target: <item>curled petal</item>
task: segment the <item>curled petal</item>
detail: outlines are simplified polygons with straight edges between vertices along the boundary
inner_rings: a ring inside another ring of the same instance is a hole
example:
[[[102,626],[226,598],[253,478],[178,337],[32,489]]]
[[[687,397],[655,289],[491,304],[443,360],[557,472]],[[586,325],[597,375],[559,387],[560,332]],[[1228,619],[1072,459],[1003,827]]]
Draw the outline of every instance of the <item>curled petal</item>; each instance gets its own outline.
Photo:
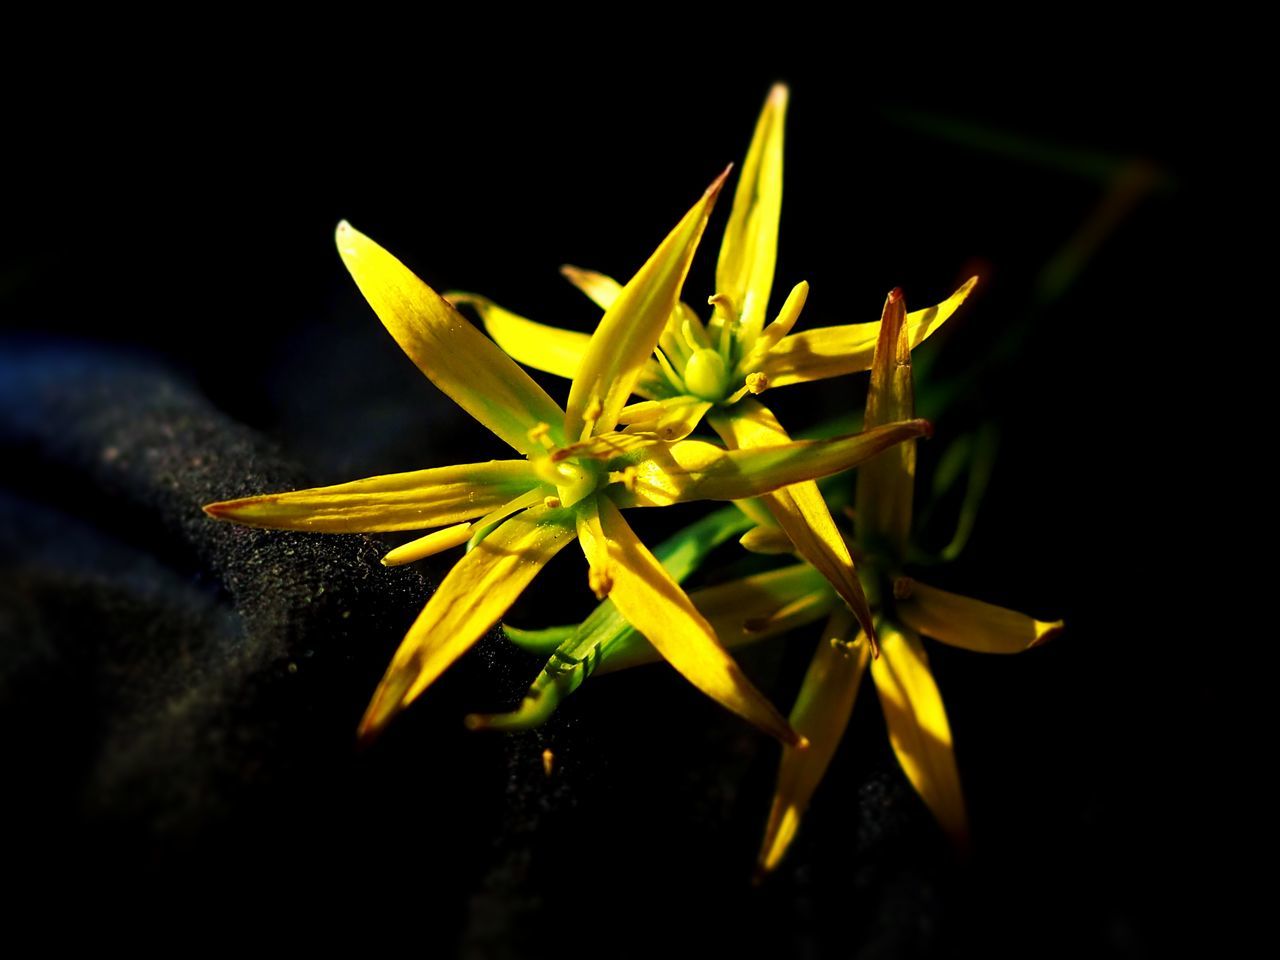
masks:
[[[443,580],[402,641],[360,724],[360,736],[367,739],[381,730],[395,714],[408,705],[500,618],[533,578],[554,555],[574,538],[573,511],[563,508],[554,510],[540,505],[507,520],[474,549],[464,555]]]
[[[859,542],[865,547],[877,545],[899,561],[905,557],[911,526],[916,458],[915,442],[907,441],[881,453],[862,467],[858,477],[855,506]],[[883,309],[879,336],[874,353],[864,423],[869,428],[912,417],[914,413],[914,398],[909,339],[905,323],[905,305],[900,291],[895,289],[887,297]]]
[[[477,420],[522,454],[533,449],[527,432],[544,422],[558,435],[565,416],[556,403],[516,363],[390,253],[343,221],[336,230],[336,241],[342,259],[371,307],[403,350],[432,382]]]
[[[580,508],[578,529],[583,548],[593,569],[605,571],[610,597],[620,613],[683,675],[708,696],[787,745],[802,742],[768,700],[753,686],[718,641],[712,629],[677,583],[639,540],[608,497],[597,497],[598,514]]]
[[[869,657],[870,645],[862,635],[852,645],[847,642],[856,624],[848,610],[840,608],[833,612],[820,639],[790,717],[793,727],[810,741],[810,748],[804,752],[784,748],[774,797],[758,861],[758,869],[763,873],[773,870],[784,855],[796,832],[800,821],[845,732]]]
[[[571,441],[581,439],[584,429],[590,433],[611,430],[655,347],[678,301],[680,291],[709,214],[728,173],[727,169],[708,189],[629,282],[608,309],[592,337],[580,370],[571,387],[564,429]]]
[[[513,460],[461,465],[373,477],[331,486],[243,498],[206,505],[203,510],[213,517],[257,527],[324,532],[374,532],[422,529],[450,524],[482,515],[541,483],[527,460]]]
[[[912,630],[881,621],[881,656],[872,662],[871,671],[881,702],[892,747],[907,777],[946,833],[958,847],[966,848],[968,840],[967,816],[955,760],[949,723],[920,638]]]
[[[908,597],[897,601],[896,610],[904,622],[914,630],[950,645],[982,653],[1018,653],[1049,641],[1064,629],[1064,621],[1042,622],[1018,612],[928,586],[918,581],[912,581],[902,590]]]
[[[761,371],[766,375],[771,388],[840,376],[870,369],[880,324],[876,322],[811,329],[785,337],[766,355]],[[943,303],[907,314],[906,321],[912,350],[929,337],[951,317],[976,285],[978,278],[973,276]]]
[[[480,317],[491,337],[508,355],[526,366],[562,377],[571,379],[577,374],[590,339],[588,334],[545,325],[525,318],[501,307],[485,297],[461,292],[449,292],[446,297],[455,305],[470,305]]]

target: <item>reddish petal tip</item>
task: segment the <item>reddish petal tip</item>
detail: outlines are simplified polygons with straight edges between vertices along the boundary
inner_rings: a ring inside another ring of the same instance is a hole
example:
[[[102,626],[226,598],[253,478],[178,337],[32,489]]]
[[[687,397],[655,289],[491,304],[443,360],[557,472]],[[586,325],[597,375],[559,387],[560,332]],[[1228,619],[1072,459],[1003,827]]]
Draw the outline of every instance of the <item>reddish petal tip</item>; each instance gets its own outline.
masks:
[[[724,170],[712,183],[707,189],[704,195],[709,199],[713,199],[717,196],[724,184],[733,169],[734,164],[730,163]]]

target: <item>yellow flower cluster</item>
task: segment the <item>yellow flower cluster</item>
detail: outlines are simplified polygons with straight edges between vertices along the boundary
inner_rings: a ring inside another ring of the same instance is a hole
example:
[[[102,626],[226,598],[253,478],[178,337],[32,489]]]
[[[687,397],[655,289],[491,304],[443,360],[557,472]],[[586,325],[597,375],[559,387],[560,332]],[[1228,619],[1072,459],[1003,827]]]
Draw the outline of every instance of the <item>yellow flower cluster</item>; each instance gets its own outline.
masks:
[[[592,335],[543,326],[472,293],[437,294],[385,249],[344,222],[335,233],[340,256],[365,298],[402,349],[434,384],[517,453],[519,458],[425,469],[312,489],[255,496],[207,505],[210,516],[253,526],[323,532],[432,531],[387,553],[384,564],[402,564],[465,545],[464,552],[407,632],[360,722],[360,736],[371,737],[422,693],[497,621],[554,555],[576,538],[586,556],[590,588],[605,602],[590,628],[545,631],[533,642],[558,646],[560,662],[540,689],[559,691],[505,724],[498,718],[471,718],[474,726],[516,726],[541,719],[600,662],[612,669],[660,656],[702,691],[786,745],[761,864],[770,869],[782,854],[848,720],[858,683],[869,662],[896,751],[910,780],[953,835],[963,834],[963,813],[947,722],[916,631],[972,649],[1007,652],[1036,644],[1056,627],[912,582],[900,573],[910,526],[915,440],[930,430],[913,412],[909,353],[950,317],[973,289],[973,279],[937,306],[907,314],[900,293],[891,293],[880,321],[794,332],[809,286],[798,283],[766,325],[776,262],[787,90],[778,85],[767,101],[742,170],[720,251],[707,321],[681,299],[685,278],[729,170],[715,180],[625,285],[596,272],[566,266],[564,275],[604,311]],[[689,596],[678,583],[705,555],[704,543],[656,556],[639,540],[621,511],[695,500],[731,501],[738,506],[720,532],[745,530],[749,549],[795,552],[801,564]],[[870,369],[872,377],[864,432],[820,440],[793,441],[758,396],[768,390]],[[784,718],[742,673],[726,648],[825,615],[829,622],[790,720]],[[847,543],[814,481],[860,465],[857,539]],[[572,380],[563,409],[515,362]],[[463,303],[476,310],[492,340],[457,312]],[[689,437],[704,418],[721,443]]]

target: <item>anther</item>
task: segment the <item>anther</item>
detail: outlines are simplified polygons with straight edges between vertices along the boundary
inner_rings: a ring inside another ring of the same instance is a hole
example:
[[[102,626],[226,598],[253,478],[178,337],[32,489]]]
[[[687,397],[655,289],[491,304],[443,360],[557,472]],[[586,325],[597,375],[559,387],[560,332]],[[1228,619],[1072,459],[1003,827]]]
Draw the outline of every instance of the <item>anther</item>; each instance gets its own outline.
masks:
[[[552,449],[554,442],[550,436],[550,426],[544,422],[540,422],[528,430],[527,435],[528,440],[532,443],[538,443],[548,450]]]
[[[905,600],[911,598],[913,591],[913,580],[909,577],[904,576],[895,578],[892,589],[894,598],[900,600]]]
[[[555,496],[546,496],[543,501],[543,505],[548,509],[559,509],[561,506],[561,501],[559,497]]]
[[[758,395],[765,391],[769,386],[769,379],[767,375],[760,371],[756,371],[747,375],[745,382],[748,389],[753,395]]]

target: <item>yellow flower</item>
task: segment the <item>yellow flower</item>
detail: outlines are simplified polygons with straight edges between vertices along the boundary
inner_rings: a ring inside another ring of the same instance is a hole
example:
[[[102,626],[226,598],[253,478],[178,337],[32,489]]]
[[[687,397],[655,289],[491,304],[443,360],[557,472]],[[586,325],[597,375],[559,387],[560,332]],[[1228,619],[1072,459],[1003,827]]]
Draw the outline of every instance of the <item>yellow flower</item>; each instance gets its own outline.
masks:
[[[1017,653],[1043,643],[1062,629],[1063,624],[1037,621],[1025,615],[931,587],[903,575],[911,524],[915,467],[915,444],[909,441],[874,458],[859,471],[855,511],[858,544],[868,559],[863,568],[879,626],[881,657],[870,661],[871,676],[878,692],[892,747],[907,777],[945,831],[960,848],[968,841],[967,817],[953,750],[950,726],[920,638],[921,633],[951,645],[986,653]],[[868,644],[842,609],[833,609],[790,716],[791,723],[812,745],[803,753],[784,747],[777,787],[759,859],[760,871],[772,870],[784,854],[846,728],[858,688],[869,661]],[[865,420],[868,428],[914,412],[914,396],[910,358],[911,336],[901,295],[895,290],[886,301],[873,363]],[[798,596],[783,596],[783,606],[818,608],[813,590]],[[707,613],[723,638],[734,627]],[[734,597],[721,594],[718,603],[732,602]],[[698,606],[708,612],[706,598]]]
[[[852,324],[791,333],[807,298],[808,284],[801,281],[790,292],[773,323],[765,325],[775,269],[781,204],[784,124],[788,89],[779,83],[768,96],[745,161],[719,254],[712,316],[706,325],[685,302],[676,302],[633,389],[646,400],[620,409],[618,419],[630,433],[647,432],[672,441],[687,436],[705,416],[728,448],[745,450],[785,443],[791,438],[766,406],[746,395],[869,369],[879,323]],[[823,572],[875,642],[873,620],[851,557],[814,483],[805,481],[765,495],[764,504],[801,556]],[[579,376],[590,339],[584,334],[535,323],[475,294],[449,293],[450,300],[474,306],[492,336],[512,357],[535,369],[566,377]],[[977,283],[974,277],[941,304],[910,314],[907,321],[912,347],[926,339],[952,315]],[[604,274],[566,266],[562,273],[602,309],[609,311],[623,288]]]
[[[579,539],[590,566],[590,584],[599,596],[606,596],[673,666],[706,694],[784,742],[801,748],[803,741],[746,678],[717,641],[714,631],[623,519],[619,507],[658,506],[695,499],[740,499],[850,467],[899,441],[926,433],[929,425],[918,420],[829,441],[797,443],[765,450],[727,451],[699,440],[668,443],[651,435],[618,433],[614,426],[672,310],[726,172],[703,195],[613,301],[582,353],[565,410],[498,348],[391,254],[344,222],[337,228],[336,241],[344,263],[383,324],[421,371],[467,412],[524,457],[375,477],[327,487],[243,498],[204,507],[211,516],[254,526],[326,532],[365,532],[438,529],[387,554],[384,564],[406,563],[465,543],[469,549],[440,584],[400,645],[360,724],[361,736],[370,737],[420,694],[499,619],[544,565],[571,540]]]

